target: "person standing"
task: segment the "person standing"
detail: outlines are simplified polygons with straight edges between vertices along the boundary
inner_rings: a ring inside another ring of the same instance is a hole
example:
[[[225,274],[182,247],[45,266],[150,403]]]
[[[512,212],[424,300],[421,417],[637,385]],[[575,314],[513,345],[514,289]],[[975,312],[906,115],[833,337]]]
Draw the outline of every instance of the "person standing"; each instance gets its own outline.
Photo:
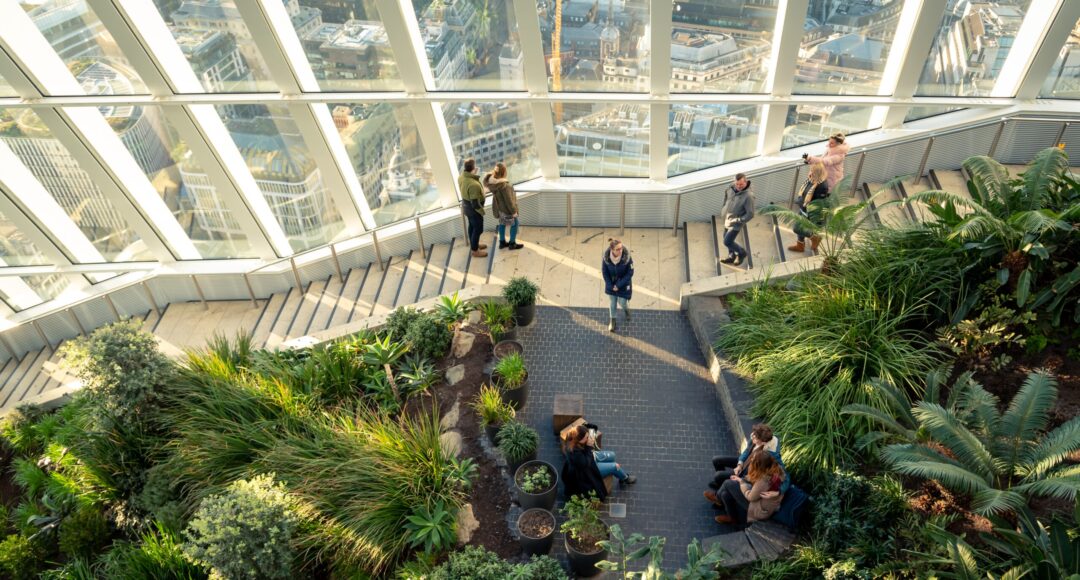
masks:
[[[829,187],[827,183],[827,173],[823,164],[815,163],[811,167],[809,176],[800,193],[797,203],[799,214],[811,221],[819,228],[823,225],[823,216],[820,208],[810,208],[810,203],[827,198],[829,194]],[[787,249],[794,252],[805,252],[805,239],[808,235],[811,239],[811,250],[816,251],[821,240],[820,236],[803,228],[796,223],[794,230],[797,236],[797,242]]]
[[[822,163],[827,171],[827,184],[830,191],[834,190],[836,186],[844,176],[844,162],[850,146],[845,143],[845,136],[843,132],[836,132],[830,136],[825,153],[821,156],[811,156],[804,154],[804,163],[811,164]]]
[[[515,242],[518,229],[518,207],[516,193],[512,185],[507,178],[507,169],[504,163],[498,162],[492,171],[484,175],[482,182],[493,195],[493,201],[492,206],[494,215],[498,221],[497,230],[499,238],[499,249],[519,250],[524,246]],[[509,226],[510,234],[510,239],[507,243],[506,234],[507,225]]]
[[[723,242],[728,251],[728,256],[720,262],[737,266],[741,265],[747,254],[745,250],[735,241],[743,226],[753,218],[755,201],[752,193],[750,180],[742,173],[738,173],[734,182],[728,190],[722,212],[725,228]]]
[[[458,179],[458,183],[462,198],[462,209],[468,223],[468,235],[472,257],[487,257],[487,252],[483,251],[488,247],[480,242],[480,238],[483,231],[484,201],[484,195],[483,188],[479,179],[475,172],[476,167],[474,158],[469,158],[464,161],[463,170]]]
[[[626,320],[630,321],[630,312],[628,308],[628,302],[632,296],[633,261],[628,250],[624,246],[620,240],[608,238],[609,248],[604,250],[602,258],[602,271],[605,287],[605,292],[609,297],[609,323],[608,330],[614,332],[616,328],[616,315],[617,305],[621,304]]]

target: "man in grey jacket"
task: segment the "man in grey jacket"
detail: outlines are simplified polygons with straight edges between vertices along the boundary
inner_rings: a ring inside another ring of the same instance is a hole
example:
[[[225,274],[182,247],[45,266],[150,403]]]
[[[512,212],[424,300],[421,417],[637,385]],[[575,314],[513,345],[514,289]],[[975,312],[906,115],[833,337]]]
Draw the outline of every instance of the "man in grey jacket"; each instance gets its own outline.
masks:
[[[725,228],[723,242],[729,253],[727,257],[721,260],[722,263],[739,266],[747,256],[746,250],[736,243],[737,236],[745,224],[753,218],[755,202],[753,196],[750,182],[742,172],[736,175],[735,181],[727,192],[722,214]]]

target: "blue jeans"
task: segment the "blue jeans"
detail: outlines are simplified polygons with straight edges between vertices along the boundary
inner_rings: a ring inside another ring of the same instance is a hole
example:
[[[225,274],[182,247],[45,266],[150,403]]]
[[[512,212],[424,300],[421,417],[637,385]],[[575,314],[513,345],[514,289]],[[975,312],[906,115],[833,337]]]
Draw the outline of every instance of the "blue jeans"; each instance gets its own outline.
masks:
[[[740,232],[740,229],[730,228],[726,228],[723,238],[723,244],[728,250],[730,256],[746,257],[746,250],[736,243],[737,236]]]
[[[615,453],[612,451],[594,451],[594,457],[602,478],[613,474],[619,481],[625,480],[629,475],[620,467],[615,463]]]
[[[512,225],[510,227],[510,237],[509,244],[515,244],[519,223],[518,218],[514,218]],[[496,228],[500,242],[506,242],[506,235],[505,237],[506,226],[500,222]]]
[[[614,319],[616,315],[617,304],[622,306],[624,312],[628,312],[628,299],[614,295],[609,295],[609,318]]]

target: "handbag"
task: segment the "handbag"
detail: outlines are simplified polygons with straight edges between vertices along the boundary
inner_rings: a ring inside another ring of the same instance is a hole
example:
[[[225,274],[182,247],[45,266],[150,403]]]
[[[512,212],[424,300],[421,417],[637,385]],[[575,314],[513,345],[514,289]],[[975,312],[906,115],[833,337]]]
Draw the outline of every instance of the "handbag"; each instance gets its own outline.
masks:
[[[503,215],[499,217],[499,223],[504,226],[512,226],[516,218],[510,215]]]

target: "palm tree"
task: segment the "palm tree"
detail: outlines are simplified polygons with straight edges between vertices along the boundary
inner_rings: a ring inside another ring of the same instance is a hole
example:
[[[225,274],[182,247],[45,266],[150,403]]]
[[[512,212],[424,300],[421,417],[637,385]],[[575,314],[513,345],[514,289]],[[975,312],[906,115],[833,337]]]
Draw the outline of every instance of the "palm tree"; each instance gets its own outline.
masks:
[[[911,411],[919,430],[925,432],[926,440],[889,445],[882,450],[882,458],[901,474],[936,480],[948,489],[973,496],[972,510],[982,515],[1013,512],[1025,507],[1029,496],[1045,496],[1073,500],[1080,489],[1080,465],[1062,465],[1067,456],[1080,449],[1080,416],[1043,435],[1057,397],[1056,381],[1043,371],[1030,374],[1005,411],[998,412],[998,399],[972,380],[960,397],[959,408],[948,409],[930,400],[919,402]]]

